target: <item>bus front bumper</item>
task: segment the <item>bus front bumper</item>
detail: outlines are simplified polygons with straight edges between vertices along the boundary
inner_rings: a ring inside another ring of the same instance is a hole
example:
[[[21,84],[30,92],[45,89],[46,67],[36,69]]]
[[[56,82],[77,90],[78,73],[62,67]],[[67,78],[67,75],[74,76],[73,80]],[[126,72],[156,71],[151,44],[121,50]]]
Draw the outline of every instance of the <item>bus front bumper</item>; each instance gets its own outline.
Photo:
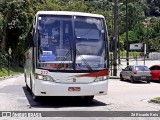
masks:
[[[107,94],[108,86],[108,80],[96,82],[91,83],[77,84],[73,83],[68,84],[62,83],[56,83],[48,81],[36,80],[35,81],[34,87],[35,85],[33,92],[35,96],[81,96],[98,95],[102,95]]]

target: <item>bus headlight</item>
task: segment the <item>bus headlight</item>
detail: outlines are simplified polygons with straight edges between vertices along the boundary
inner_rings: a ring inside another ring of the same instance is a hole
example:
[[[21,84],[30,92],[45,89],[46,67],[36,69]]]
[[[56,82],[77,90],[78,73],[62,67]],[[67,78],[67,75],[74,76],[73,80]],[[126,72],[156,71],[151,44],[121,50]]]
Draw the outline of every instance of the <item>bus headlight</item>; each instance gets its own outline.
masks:
[[[47,75],[35,74],[35,79],[37,79],[47,81],[54,81],[54,80],[51,76]]]
[[[110,79],[109,78],[108,74],[107,76],[104,76],[104,80]]]

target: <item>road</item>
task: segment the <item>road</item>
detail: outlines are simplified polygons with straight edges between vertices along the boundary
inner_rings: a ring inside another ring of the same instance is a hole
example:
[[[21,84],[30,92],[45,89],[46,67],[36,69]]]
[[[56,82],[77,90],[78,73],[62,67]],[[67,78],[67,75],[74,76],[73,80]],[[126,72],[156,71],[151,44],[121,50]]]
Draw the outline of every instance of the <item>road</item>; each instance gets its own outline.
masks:
[[[0,111],[160,111],[160,106],[159,104],[149,103],[148,100],[149,100],[156,97],[160,97],[160,83],[152,82],[148,84],[144,82],[131,83],[128,81],[121,81],[117,79],[110,79],[109,82],[108,95],[99,96],[95,96],[95,97],[92,103],[86,104],[83,101],[81,97],[57,97],[47,98],[47,97],[42,99],[41,102],[35,102],[32,100],[31,93],[27,91],[26,92],[25,86],[24,79],[23,75],[18,76],[18,77],[0,81]],[[97,118],[101,119],[105,119],[103,118],[99,117]],[[115,119],[119,120],[118,118],[113,118]],[[158,118],[154,118],[154,120],[156,119],[158,120]],[[66,119],[64,120],[68,119],[70,118],[64,118]],[[129,118],[127,119],[131,119],[133,118]],[[148,118],[146,119],[150,119],[152,118]],[[80,119],[82,118],[77,118]]]

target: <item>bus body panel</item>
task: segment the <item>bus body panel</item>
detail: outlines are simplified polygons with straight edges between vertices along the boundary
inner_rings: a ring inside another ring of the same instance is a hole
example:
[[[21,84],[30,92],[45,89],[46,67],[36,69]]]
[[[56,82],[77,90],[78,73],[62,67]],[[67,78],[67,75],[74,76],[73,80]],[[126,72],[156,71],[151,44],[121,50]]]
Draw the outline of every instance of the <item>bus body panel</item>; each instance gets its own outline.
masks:
[[[33,48],[32,47],[27,51],[25,53],[25,58],[26,60],[25,65],[24,69],[25,68],[24,72],[25,76],[25,79],[27,86],[31,88],[31,79],[33,79],[33,73],[34,75],[33,70]]]
[[[108,73],[106,73],[106,75],[98,77],[91,76],[93,77],[83,76],[90,73],[71,73],[55,72],[49,72],[48,70],[36,69],[35,74],[50,76],[54,81],[54,82],[61,83],[68,83],[75,84],[80,83],[84,84],[93,82],[97,80],[101,80],[105,78],[108,78]]]
[[[104,81],[96,82],[85,84],[68,84],[56,83],[48,81],[44,81],[35,79],[35,87],[34,85],[35,89],[34,94],[37,96],[81,96],[98,95],[102,95],[107,94],[108,82],[108,80]],[[69,87],[79,87],[80,89],[80,91],[68,91]]]

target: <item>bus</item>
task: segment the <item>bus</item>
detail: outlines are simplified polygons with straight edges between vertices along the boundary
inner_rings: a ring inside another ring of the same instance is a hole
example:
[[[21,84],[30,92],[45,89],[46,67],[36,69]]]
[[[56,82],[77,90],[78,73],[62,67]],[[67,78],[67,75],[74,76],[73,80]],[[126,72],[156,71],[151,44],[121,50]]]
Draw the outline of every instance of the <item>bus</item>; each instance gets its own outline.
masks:
[[[62,11],[38,11],[35,16],[33,23],[27,35],[25,42],[26,52],[25,50],[25,55],[24,74],[25,78],[26,88],[32,92],[32,96],[35,101],[39,100],[40,97],[45,96],[82,96],[84,100],[88,101],[92,101],[95,95],[107,95],[109,72],[109,62],[108,33],[106,24],[105,19],[103,15],[87,13],[82,12]]]

